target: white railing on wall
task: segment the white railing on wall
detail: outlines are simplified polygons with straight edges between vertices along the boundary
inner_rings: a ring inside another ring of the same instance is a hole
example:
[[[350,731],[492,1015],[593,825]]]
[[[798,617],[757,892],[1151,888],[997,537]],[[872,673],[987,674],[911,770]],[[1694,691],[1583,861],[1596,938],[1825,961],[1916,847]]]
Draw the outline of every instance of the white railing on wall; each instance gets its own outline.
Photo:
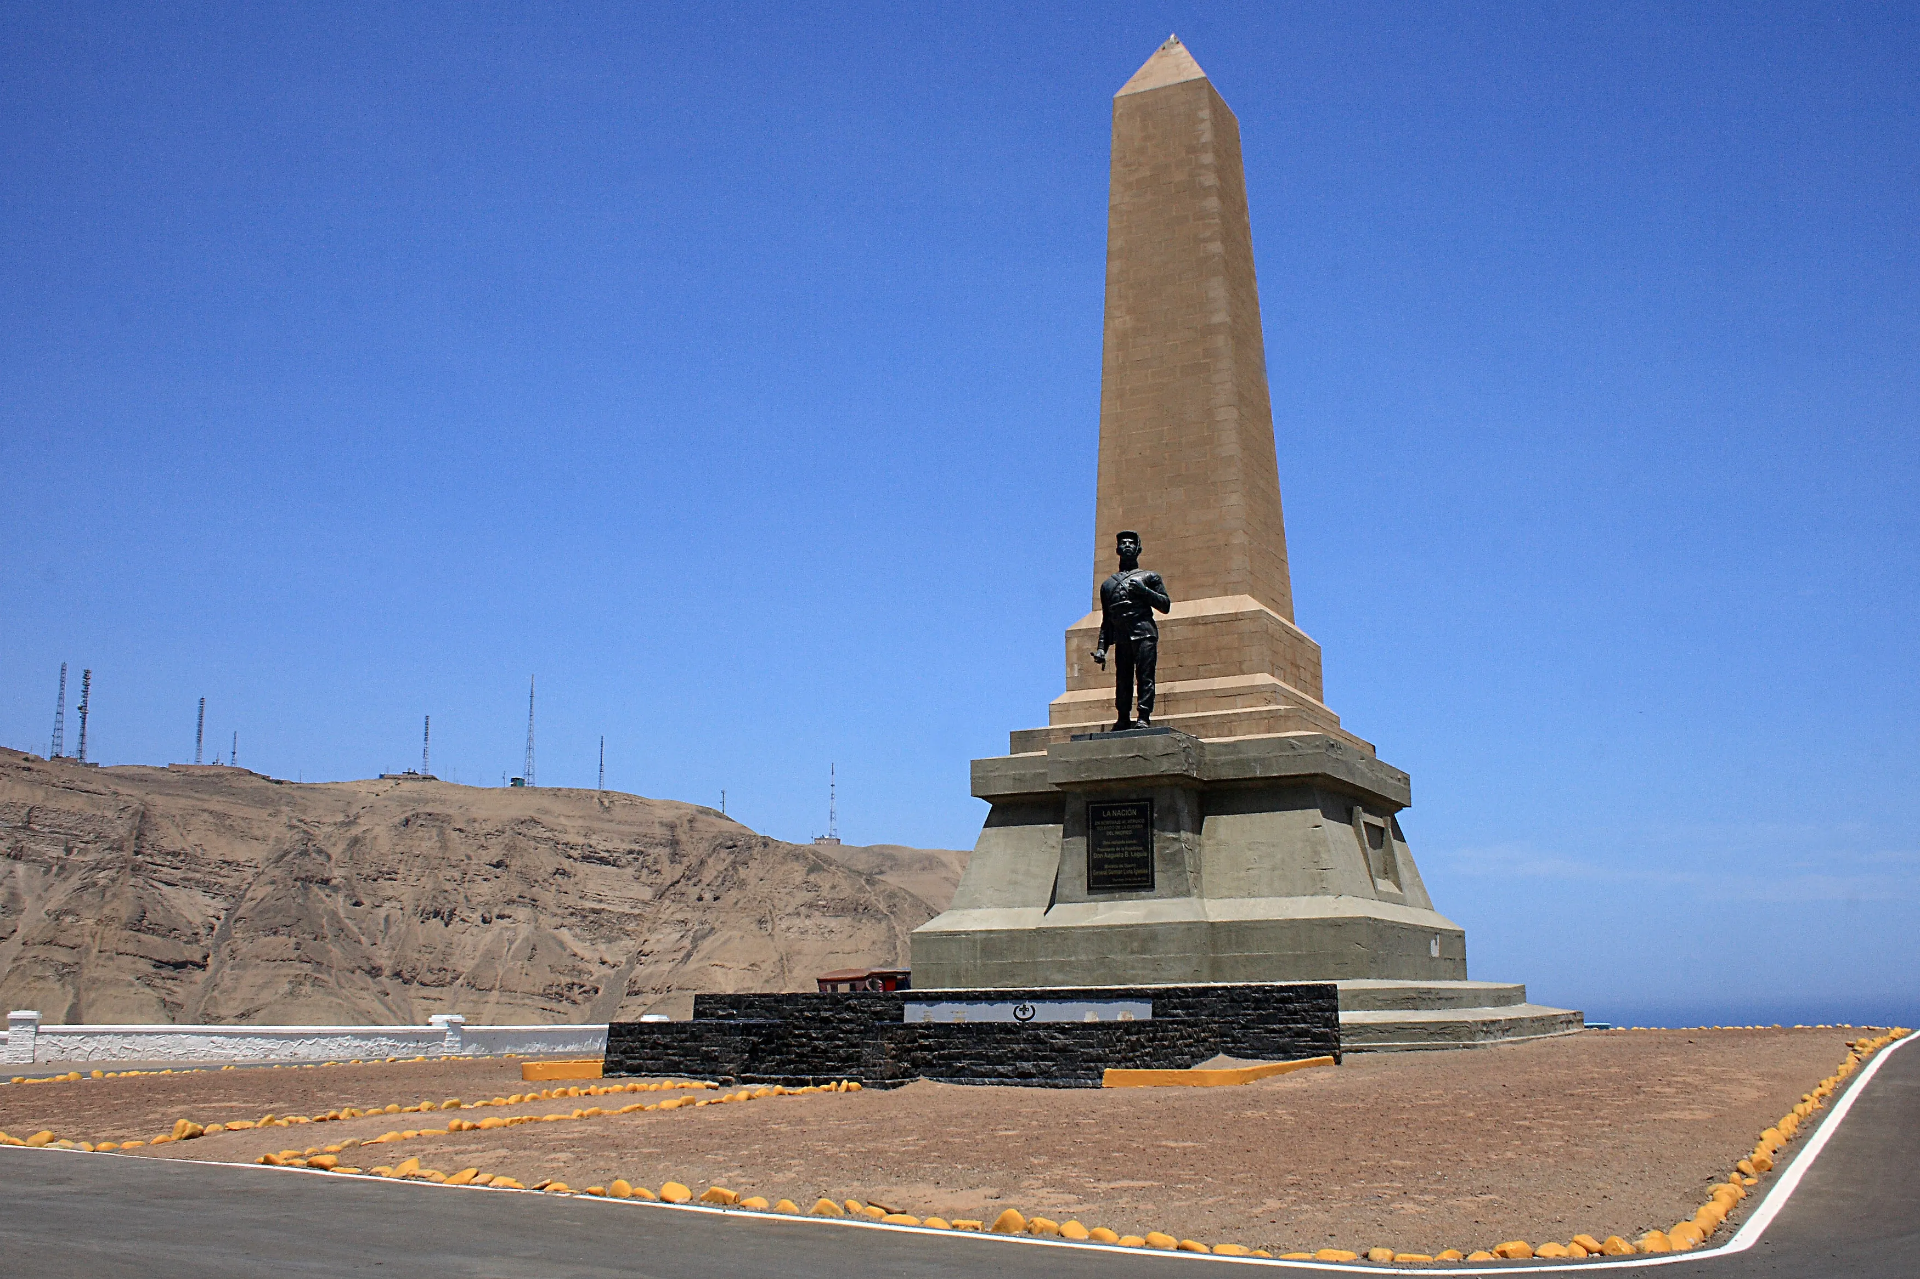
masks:
[[[366,1060],[391,1057],[586,1054],[605,1053],[607,1024],[494,1026],[468,1026],[461,1015],[434,1015],[425,1026],[89,1025],[43,1025],[38,1011],[13,1011],[0,1047],[0,1061],[21,1066],[39,1062],[190,1061],[202,1062]]]

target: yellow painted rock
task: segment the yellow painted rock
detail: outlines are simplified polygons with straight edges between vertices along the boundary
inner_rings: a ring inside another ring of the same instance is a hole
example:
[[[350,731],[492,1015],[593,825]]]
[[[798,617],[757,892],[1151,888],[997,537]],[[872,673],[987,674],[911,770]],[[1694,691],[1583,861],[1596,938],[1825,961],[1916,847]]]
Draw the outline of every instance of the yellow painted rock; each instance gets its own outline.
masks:
[[[688,1187],[681,1183],[670,1181],[662,1186],[659,1193],[659,1198],[667,1203],[681,1204],[689,1202],[692,1198],[692,1192]]]
[[[1667,1235],[1661,1231],[1655,1230],[1649,1232],[1638,1241],[1638,1252],[1645,1254],[1665,1253],[1674,1251]]]
[[[1313,1254],[1308,1252],[1293,1252],[1281,1254],[1279,1259],[1290,1260],[1314,1260]]]
[[[658,1201],[659,1197],[651,1190],[642,1186],[633,1186],[632,1191],[632,1198],[644,1201]]]
[[[1578,1244],[1590,1253],[1596,1253],[1601,1250],[1602,1244],[1590,1235],[1582,1233],[1574,1236],[1570,1243]]]
[[[369,1170],[373,1175],[385,1178],[391,1178],[395,1176],[393,1168],[389,1166],[377,1166]]]
[[[951,1224],[955,1230],[980,1232],[985,1229],[983,1221],[973,1219],[954,1219]]]
[[[422,1166],[418,1157],[411,1157],[394,1166],[394,1175],[403,1177],[419,1172]]]
[[[934,1216],[925,1219],[922,1224],[928,1228],[946,1230],[953,1228],[952,1223],[941,1217]]]
[[[1762,1173],[1770,1172],[1775,1165],[1769,1155],[1759,1152],[1751,1161],[1757,1172]]]
[[[810,1215],[825,1217],[846,1217],[846,1211],[840,1204],[830,1199],[822,1197],[816,1203],[810,1211]]]
[[[1183,1239],[1178,1242],[1176,1246],[1179,1251],[1208,1254],[1212,1251],[1209,1246],[1190,1239]]]
[[[992,1233],[1009,1234],[1025,1233],[1026,1228],[1026,1218],[1015,1209],[1009,1207],[997,1217],[989,1229]]]
[[[225,1131],[225,1125],[219,1123],[215,1123],[206,1126],[203,1130],[202,1135],[213,1135]]]
[[[583,1193],[589,1196],[602,1197],[606,1197],[606,1188],[602,1186],[589,1186],[584,1189]]]
[[[1084,1241],[1090,1237],[1091,1232],[1079,1221],[1071,1219],[1060,1224],[1058,1231],[1060,1237],[1076,1241]]]
[[[1027,1233],[1037,1236],[1048,1237],[1057,1237],[1059,1233],[1059,1224],[1047,1218],[1035,1216],[1027,1221]]]
[[[770,1205],[768,1200],[760,1195],[740,1199],[737,1206],[750,1210],[763,1211],[769,1209]]]
[[[57,1139],[50,1130],[42,1130],[25,1139],[23,1144],[29,1147],[40,1148],[50,1145]]]
[[[285,1166],[285,1161],[278,1154],[268,1153],[260,1156],[256,1159],[256,1163],[271,1166]]]
[[[623,1179],[616,1179],[608,1187],[609,1193],[612,1197],[623,1199],[632,1198],[633,1190],[631,1185]]]
[[[1107,1227],[1094,1227],[1087,1233],[1090,1240],[1105,1243],[1118,1243],[1119,1235]]]
[[[490,1183],[492,1188],[525,1189],[524,1185],[514,1178],[510,1177],[495,1176]]]
[[[1565,1258],[1571,1256],[1571,1251],[1567,1246],[1554,1242],[1543,1243],[1533,1254],[1534,1256],[1544,1258]]]
[[[1389,1262],[1393,1260],[1394,1250],[1390,1248],[1377,1247],[1368,1249],[1366,1257],[1369,1261],[1378,1262]]]
[[[1177,1248],[1179,1241],[1170,1235],[1157,1231],[1149,1231],[1144,1237],[1144,1242],[1147,1247],[1165,1250],[1173,1250]]]
[[[1501,1243],[1492,1250],[1497,1257],[1509,1259],[1528,1259],[1534,1254],[1529,1242],[1522,1240],[1512,1240]]]
[[[881,1220],[888,1224],[912,1226],[918,1226],[922,1224],[919,1218],[908,1214],[896,1213],[884,1214]]]
[[[1145,1246],[1145,1238],[1135,1235],[1123,1235],[1116,1241],[1120,1246],[1136,1248]]]
[[[888,1215],[885,1209],[869,1204],[862,1207],[859,1211],[861,1215],[873,1220],[879,1220]]]
[[[469,1167],[447,1177],[445,1184],[454,1185],[471,1185],[480,1174],[477,1168]]]
[[[1458,1249],[1446,1249],[1434,1255],[1436,1260],[1447,1261],[1456,1261],[1466,1259],[1464,1254]]]
[[[1213,1246],[1212,1251],[1213,1255],[1228,1256],[1247,1256],[1252,1255],[1250,1250],[1240,1245],[1228,1243]]]
[[[788,1214],[796,1214],[800,1212],[798,1205],[792,1200],[783,1198],[774,1204],[773,1211]]]
[[[1311,1258],[1315,1260],[1344,1262],[1358,1260],[1358,1254],[1348,1250],[1324,1248],[1315,1251]]]
[[[1483,1250],[1477,1250],[1467,1255],[1465,1259],[1470,1262],[1479,1262],[1496,1260],[1497,1259],[1493,1253]]]
[[[737,1193],[721,1186],[711,1186],[700,1197],[700,1202],[725,1206],[734,1205],[739,1199]]]
[[[1436,1259],[1432,1255],[1413,1253],[1395,1253],[1391,1259],[1395,1262],[1401,1263],[1410,1262],[1430,1262]],[[1217,1246],[1215,1250],[1216,1255],[1220,1254],[1221,1249]]]
[[[572,1193],[571,1189],[564,1181],[549,1181],[544,1188],[545,1193],[556,1194],[563,1194]]]
[[[307,1167],[325,1170],[331,1170],[338,1165],[339,1161],[337,1155],[321,1154],[307,1158]]]
[[[1676,1250],[1689,1250],[1705,1241],[1706,1233],[1695,1222],[1687,1221],[1676,1225],[1667,1231],[1669,1244]]]
[[[1256,1257],[1267,1259],[1272,1259],[1273,1255],[1269,1250],[1257,1249],[1251,1249],[1249,1255]]]
[[[1612,1256],[1620,1256],[1633,1255],[1634,1247],[1619,1235],[1610,1235],[1600,1246],[1596,1251],[1603,1255]]]
[[[96,1144],[94,1149],[99,1152],[108,1152],[119,1148],[117,1143],[109,1141]]]

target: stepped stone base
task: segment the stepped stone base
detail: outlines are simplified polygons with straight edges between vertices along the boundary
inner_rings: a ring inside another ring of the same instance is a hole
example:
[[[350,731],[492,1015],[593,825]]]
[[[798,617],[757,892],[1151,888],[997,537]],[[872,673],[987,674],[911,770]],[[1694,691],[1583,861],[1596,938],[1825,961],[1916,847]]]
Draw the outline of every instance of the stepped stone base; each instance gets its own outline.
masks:
[[[1528,1003],[1524,985],[1468,981],[1404,982],[1372,980],[1338,981],[1342,1048],[1345,1052],[1400,1051],[1482,1047],[1577,1033],[1585,1027],[1582,1013]]]
[[[1207,740],[1302,732],[1321,733],[1367,756],[1374,753],[1373,745],[1342,728],[1339,717],[1323,701],[1319,646],[1292,623],[1252,597],[1242,595],[1179,601],[1159,624],[1161,639],[1158,695],[1155,722]],[[1076,735],[1105,728],[1114,718],[1114,682],[1110,669],[1095,666],[1090,657],[1100,630],[1100,615],[1090,612],[1066,631],[1067,690],[1049,705],[1048,726],[1010,733],[1011,754],[1041,752]]]

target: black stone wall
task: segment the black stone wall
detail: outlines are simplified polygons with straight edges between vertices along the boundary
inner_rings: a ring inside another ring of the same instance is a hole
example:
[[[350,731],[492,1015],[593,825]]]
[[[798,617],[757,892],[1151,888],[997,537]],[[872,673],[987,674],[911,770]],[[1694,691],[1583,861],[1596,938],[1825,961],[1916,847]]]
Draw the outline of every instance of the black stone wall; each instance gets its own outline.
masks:
[[[1108,1068],[1187,1069],[1218,1054],[1268,1061],[1340,1054],[1337,990],[1330,982],[1008,990],[696,995],[693,1021],[674,1023],[612,1023],[605,1062],[606,1075],[684,1075],[738,1082],[802,1085],[850,1078],[872,1086],[895,1086],[923,1077],[953,1083],[1007,1083],[1027,1086],[1098,1087]],[[905,1023],[906,1002],[1001,1002],[1111,999],[1149,1001],[1152,1019],[1127,1022],[1030,1022]]]

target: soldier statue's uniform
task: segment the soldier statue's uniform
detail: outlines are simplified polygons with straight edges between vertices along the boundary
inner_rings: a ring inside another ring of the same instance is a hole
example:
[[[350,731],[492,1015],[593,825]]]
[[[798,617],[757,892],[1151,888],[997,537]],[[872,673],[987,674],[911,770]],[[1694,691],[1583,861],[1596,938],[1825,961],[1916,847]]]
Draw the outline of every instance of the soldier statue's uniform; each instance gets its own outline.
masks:
[[[1104,667],[1109,648],[1114,649],[1117,717],[1112,731],[1150,726],[1154,705],[1158,631],[1152,612],[1168,613],[1171,601],[1159,574],[1139,568],[1140,540],[1136,531],[1121,531],[1115,539],[1121,568],[1101,584],[1102,625],[1093,658]],[[1131,713],[1137,683],[1139,715],[1137,725]]]

